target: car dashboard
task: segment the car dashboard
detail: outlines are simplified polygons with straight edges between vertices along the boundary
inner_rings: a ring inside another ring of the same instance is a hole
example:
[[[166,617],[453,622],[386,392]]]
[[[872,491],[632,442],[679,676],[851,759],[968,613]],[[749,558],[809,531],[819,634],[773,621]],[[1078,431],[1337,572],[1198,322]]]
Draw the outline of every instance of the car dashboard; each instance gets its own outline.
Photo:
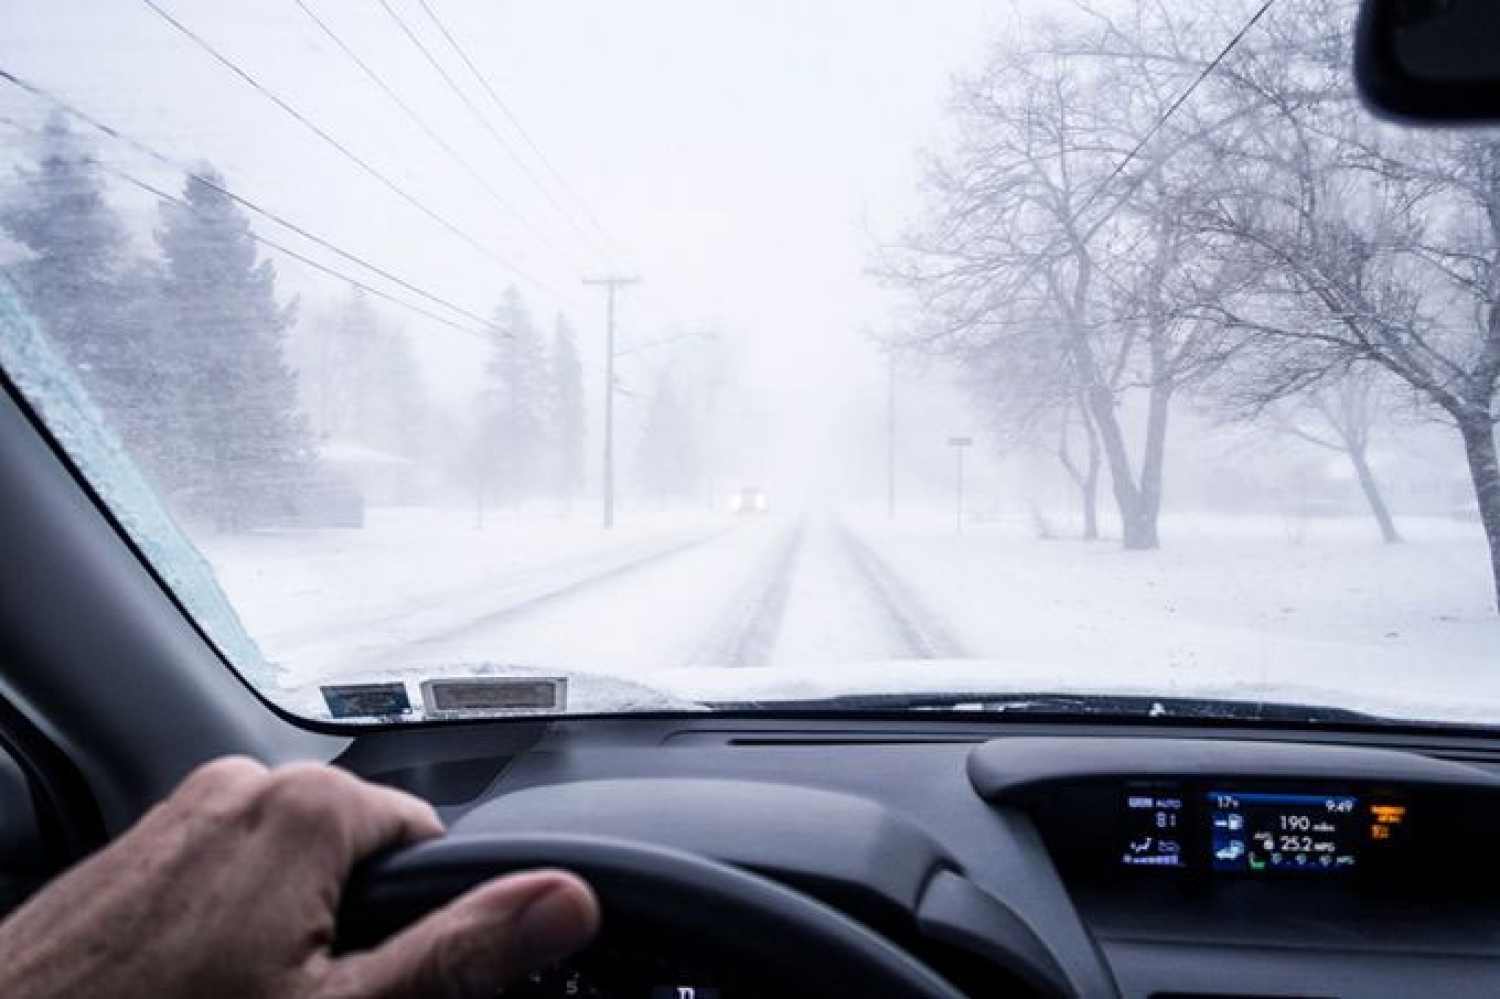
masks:
[[[968,994],[1160,997],[1240,997],[1432,995],[1435,983],[1457,983],[1469,994],[1500,993],[1500,868],[1489,847],[1500,840],[1500,763],[1477,744],[1456,739],[1196,728],[1158,729],[955,721],[680,717],[564,720],[511,726],[464,725],[383,731],[359,738],[339,762],[363,776],[420,794],[439,808],[454,835],[508,833],[609,836],[692,852],[768,877],[814,897],[893,940]],[[505,994],[729,997],[754,992],[729,972],[662,943],[649,953],[592,954],[580,965],[542,971]]]

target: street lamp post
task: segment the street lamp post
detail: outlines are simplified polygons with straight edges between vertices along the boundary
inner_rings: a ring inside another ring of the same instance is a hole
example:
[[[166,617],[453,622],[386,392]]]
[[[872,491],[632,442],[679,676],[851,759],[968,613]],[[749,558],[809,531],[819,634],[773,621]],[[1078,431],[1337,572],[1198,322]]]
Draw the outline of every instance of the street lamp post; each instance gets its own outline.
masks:
[[[964,451],[973,445],[973,438],[964,436],[954,436],[949,438],[947,443],[954,448],[956,465],[956,505],[955,512],[957,533],[963,533],[964,512]]]

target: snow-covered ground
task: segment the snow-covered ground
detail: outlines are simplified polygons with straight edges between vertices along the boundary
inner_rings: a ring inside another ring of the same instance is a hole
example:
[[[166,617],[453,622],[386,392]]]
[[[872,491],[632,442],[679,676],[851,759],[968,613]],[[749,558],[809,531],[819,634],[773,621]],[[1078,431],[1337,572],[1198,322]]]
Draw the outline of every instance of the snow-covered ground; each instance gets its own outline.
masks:
[[[210,540],[206,552],[250,632],[302,707],[316,683],[337,679],[519,667],[574,676],[572,707],[609,708],[609,697],[588,696],[590,678],[613,678],[641,685],[620,703],[641,704],[645,688],[685,702],[908,691],[1023,692],[1110,691],[1167,696],[1221,696],[1327,705],[1401,716],[1500,722],[1500,624],[1489,603],[1482,538],[1474,524],[1439,519],[1403,521],[1408,544],[1382,546],[1364,520],[1176,515],[1164,520],[1162,551],[1130,554],[1112,543],[1038,539],[1025,519],[970,525],[961,537],[945,517],[889,519],[824,512],[737,518],[719,515],[628,515],[608,534],[587,517],[492,517],[481,531],[462,510],[374,510],[364,530],[260,534]]]
[[[946,619],[966,657],[989,660],[994,683],[1022,690],[1096,689],[1293,701],[1393,714],[1500,722],[1500,621],[1494,613],[1481,534],[1476,524],[1436,518],[1403,520],[1408,544],[1382,545],[1365,519],[1298,519],[1178,515],[1165,518],[1161,551],[1128,553],[1113,544],[1036,539],[1022,523],[986,524],[958,536],[950,525],[859,523],[892,567]]]
[[[725,530],[723,519],[703,515],[633,516],[606,534],[591,516],[487,516],[483,528],[476,528],[473,511],[453,509],[372,508],[364,529],[272,532],[209,536],[198,540],[245,626],[267,658],[303,681],[371,666],[405,646],[460,631],[515,604],[533,601],[640,561],[676,551]]]

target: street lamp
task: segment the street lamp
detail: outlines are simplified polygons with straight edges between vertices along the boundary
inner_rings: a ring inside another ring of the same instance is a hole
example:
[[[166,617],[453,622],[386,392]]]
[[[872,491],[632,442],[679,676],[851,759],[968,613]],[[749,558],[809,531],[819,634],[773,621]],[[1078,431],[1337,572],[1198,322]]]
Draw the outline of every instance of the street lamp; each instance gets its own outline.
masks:
[[[963,531],[964,509],[964,453],[966,449],[972,446],[974,442],[971,437],[963,436],[954,436],[947,439],[948,445],[954,448],[956,465],[956,525],[957,531],[960,535]]]

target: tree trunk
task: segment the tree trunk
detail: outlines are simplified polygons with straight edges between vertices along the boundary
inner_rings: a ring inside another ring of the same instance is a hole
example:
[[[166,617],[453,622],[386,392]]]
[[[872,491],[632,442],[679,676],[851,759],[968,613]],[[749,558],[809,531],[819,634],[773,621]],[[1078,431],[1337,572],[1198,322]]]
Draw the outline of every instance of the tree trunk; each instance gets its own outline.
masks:
[[[1099,434],[1110,473],[1112,488],[1122,525],[1122,546],[1128,550],[1148,550],[1158,547],[1154,512],[1143,515],[1141,494],[1135,483],[1123,434],[1115,410],[1114,396],[1107,387],[1096,385],[1088,390],[1089,410]]]
[[[1082,536],[1084,540],[1091,541],[1099,539],[1098,512],[1098,485],[1101,466],[1101,460],[1098,434],[1087,406],[1080,406],[1087,444],[1086,461],[1083,487],[1084,493],[1084,524]]]
[[[1459,419],[1459,429],[1464,441],[1467,461],[1479,509],[1480,518],[1488,544],[1496,610],[1500,614],[1500,460],[1497,455],[1494,425],[1487,414],[1474,414]]]
[[[1355,470],[1360,487],[1374,517],[1377,522],[1384,542],[1388,544],[1400,543],[1402,539],[1368,462],[1363,447],[1348,447],[1346,452]]]
[[[1084,480],[1080,487],[1083,500],[1083,522],[1082,539],[1088,541],[1093,541],[1099,538],[1097,491],[1100,467],[1097,443],[1091,444]]]
[[[1173,386],[1163,382],[1153,386],[1150,391],[1140,487],[1140,502],[1138,511],[1140,547],[1154,549],[1160,546],[1158,523],[1162,497],[1168,422]]]
[[[1080,469],[1069,448],[1069,423],[1065,416],[1058,451],[1058,457],[1079,492],[1083,518],[1082,539],[1088,541],[1097,540],[1099,536],[1098,519],[1098,483],[1101,464],[1099,442],[1086,402],[1080,399],[1078,406],[1085,433],[1086,452],[1084,466]]]

